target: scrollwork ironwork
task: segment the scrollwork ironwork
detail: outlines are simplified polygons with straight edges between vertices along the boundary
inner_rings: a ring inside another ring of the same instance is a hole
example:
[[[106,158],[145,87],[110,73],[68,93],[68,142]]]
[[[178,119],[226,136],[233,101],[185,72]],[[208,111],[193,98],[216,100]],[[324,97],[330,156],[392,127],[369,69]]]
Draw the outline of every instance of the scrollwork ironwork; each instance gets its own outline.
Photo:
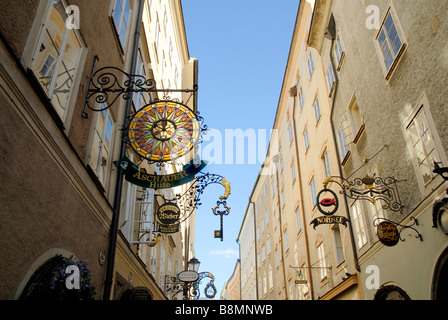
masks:
[[[94,66],[93,66],[87,90],[83,114],[84,118],[88,115],[85,113],[86,107],[93,111],[99,112],[110,108],[121,97],[125,100],[131,99],[134,93],[139,93],[162,92],[165,98],[169,98],[167,93],[174,92],[193,93],[198,91],[198,84],[193,85],[193,89],[157,89],[155,79],[148,79],[141,75],[130,74],[114,66],[108,66],[101,68],[94,72]],[[95,56],[94,64],[99,59]],[[99,104],[99,108],[94,106]]]
[[[356,178],[352,180],[348,180],[342,177],[336,176],[331,176],[322,183],[326,189],[327,185],[333,182],[339,185],[343,189],[339,192],[346,195],[347,197],[356,200],[367,200],[373,204],[378,200],[382,201],[382,208],[386,210],[389,209],[395,212],[402,212],[405,206],[401,204],[397,186],[398,180],[393,177],[389,177],[383,178],[379,177],[369,178],[371,177],[360,178]]]

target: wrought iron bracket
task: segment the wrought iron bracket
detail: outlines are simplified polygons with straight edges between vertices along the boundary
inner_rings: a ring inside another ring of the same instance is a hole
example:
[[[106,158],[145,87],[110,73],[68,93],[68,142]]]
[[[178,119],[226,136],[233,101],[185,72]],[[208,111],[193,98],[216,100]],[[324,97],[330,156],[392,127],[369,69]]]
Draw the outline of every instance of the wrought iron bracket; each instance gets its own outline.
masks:
[[[148,79],[141,75],[136,75],[128,73],[116,67],[111,66],[107,66],[94,71],[96,62],[100,59],[95,56],[86,94],[84,108],[82,114],[84,118],[88,117],[86,112],[87,108],[93,111],[99,112],[109,109],[120,97],[125,100],[132,99],[134,93],[141,93],[162,92],[166,95],[171,92],[174,93],[178,92],[183,93],[194,93],[198,91],[198,85],[194,84],[192,89],[157,89],[155,79]]]
[[[375,177],[355,178],[352,182],[342,177],[336,176],[332,176],[323,181],[324,189],[332,182],[337,184],[343,189],[339,192],[346,195],[347,197],[356,200],[366,200],[374,204],[376,201],[381,200],[383,209],[389,209],[395,212],[402,212],[405,206],[401,203],[398,191],[397,184],[399,182],[396,178],[392,177],[383,178],[379,177]]]
[[[193,282],[184,282],[180,280],[177,276],[175,277],[168,275],[165,276],[165,292],[170,293],[174,296],[183,291],[185,300],[190,300],[190,295],[194,300],[198,300],[200,296],[199,286],[204,278],[211,278],[211,279],[204,289],[205,296],[210,299],[214,298],[217,292],[214,282],[215,278],[212,273],[208,272],[202,272],[198,274],[198,279]],[[208,293],[213,290],[212,294]]]
[[[221,184],[225,190],[224,195],[220,196],[216,207],[212,209],[214,215],[220,215],[220,225],[221,229],[219,238],[223,241],[223,216],[230,214],[230,209],[227,205],[226,201],[231,191],[230,183],[221,175],[202,172],[196,176],[196,179],[186,191],[182,194],[176,194],[174,198],[168,199],[162,194],[156,194],[155,196],[161,197],[164,202],[173,202],[177,204],[181,210],[182,214],[180,220],[175,224],[181,223],[190,217],[193,211],[201,205],[201,197],[206,187],[211,184]],[[224,206],[224,210],[220,209],[221,204]]]

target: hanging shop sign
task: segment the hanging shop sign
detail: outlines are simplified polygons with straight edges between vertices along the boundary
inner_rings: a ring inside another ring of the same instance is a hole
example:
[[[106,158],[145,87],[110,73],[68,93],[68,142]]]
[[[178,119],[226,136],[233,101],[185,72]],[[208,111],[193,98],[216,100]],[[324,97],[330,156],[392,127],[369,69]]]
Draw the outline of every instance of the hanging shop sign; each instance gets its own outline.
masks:
[[[310,224],[312,224],[314,229],[319,225],[324,224],[341,224],[347,227],[347,223],[350,221],[346,218],[341,216],[329,216],[331,217],[326,216],[322,216],[314,219]]]
[[[395,246],[399,242],[400,236],[400,235],[396,226],[392,223],[388,221],[383,221],[377,225],[377,235],[381,243],[382,243],[387,246]]]
[[[166,225],[170,225],[175,223],[179,221],[180,215],[180,209],[176,204],[171,202],[168,202],[160,206],[156,214],[158,219],[162,224]]]
[[[169,225],[159,224],[158,227],[157,231],[161,233],[168,234],[176,233],[179,232],[179,224],[175,224]]]
[[[182,171],[167,175],[156,175],[148,174],[138,170],[138,167],[130,160],[126,157],[124,157],[119,161],[115,161],[114,163],[119,169],[123,171],[126,180],[131,183],[142,187],[154,189],[163,189],[176,187],[190,182],[194,180],[196,176],[208,163],[194,159],[188,164],[184,166]]]
[[[338,198],[337,196],[332,190],[328,189],[323,189],[318,193],[317,198],[317,206],[319,211],[325,215],[330,216],[334,214],[338,210],[339,204]],[[330,197],[327,196],[327,194],[330,194]]]
[[[193,282],[199,279],[199,275],[197,272],[193,271],[184,271],[178,274],[178,279],[183,282]]]
[[[129,126],[128,133],[129,143],[133,150],[146,160],[157,162],[164,162],[174,160],[183,156],[189,152],[200,140],[201,126],[195,113],[187,106],[175,101],[159,101],[148,105],[139,110],[133,117]]]

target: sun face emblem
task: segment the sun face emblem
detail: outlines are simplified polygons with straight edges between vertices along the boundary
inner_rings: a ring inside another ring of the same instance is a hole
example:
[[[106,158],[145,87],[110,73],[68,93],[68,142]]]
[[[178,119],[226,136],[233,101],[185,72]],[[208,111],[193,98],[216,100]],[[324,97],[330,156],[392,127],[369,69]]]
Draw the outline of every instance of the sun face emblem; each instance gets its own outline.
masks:
[[[200,126],[195,114],[186,106],[180,103],[171,101],[159,101],[148,105],[138,111],[134,116],[129,127],[128,137],[130,144],[134,151],[144,158],[148,160],[159,162],[169,161],[181,157],[190,151],[199,140],[200,130]]]

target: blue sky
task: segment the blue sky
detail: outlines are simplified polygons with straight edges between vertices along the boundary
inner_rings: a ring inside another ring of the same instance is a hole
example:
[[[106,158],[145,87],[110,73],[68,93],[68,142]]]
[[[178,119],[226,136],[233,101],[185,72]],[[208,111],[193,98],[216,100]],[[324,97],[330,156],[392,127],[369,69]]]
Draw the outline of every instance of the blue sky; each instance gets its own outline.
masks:
[[[272,128],[281,88],[298,8],[299,0],[283,0],[279,1],[265,0],[183,0],[182,5],[190,56],[199,59],[199,77],[198,108],[208,127],[221,134],[223,141],[222,149],[217,151],[217,140],[214,135],[209,135],[202,146],[222,153],[222,164],[210,164],[202,171],[224,176],[231,184],[232,190],[227,202],[231,210],[229,216],[224,217],[224,242],[214,238],[213,232],[220,227],[219,217],[213,215],[212,210],[224,190],[222,186],[215,184],[209,185],[202,197],[202,205],[197,209],[196,220],[195,249],[197,258],[201,261],[199,272],[209,271],[214,275],[218,299],[224,284],[232,274],[238,257],[239,246],[236,241],[248,203],[262,160],[249,164],[249,150],[246,143],[244,164],[236,164],[236,151],[231,161],[225,161],[226,151],[223,144],[232,142],[225,138],[225,130],[253,130],[257,133],[261,133]],[[203,291],[208,279],[204,279],[201,289],[201,297],[205,297]],[[211,157],[216,157],[216,153],[210,153]]]

